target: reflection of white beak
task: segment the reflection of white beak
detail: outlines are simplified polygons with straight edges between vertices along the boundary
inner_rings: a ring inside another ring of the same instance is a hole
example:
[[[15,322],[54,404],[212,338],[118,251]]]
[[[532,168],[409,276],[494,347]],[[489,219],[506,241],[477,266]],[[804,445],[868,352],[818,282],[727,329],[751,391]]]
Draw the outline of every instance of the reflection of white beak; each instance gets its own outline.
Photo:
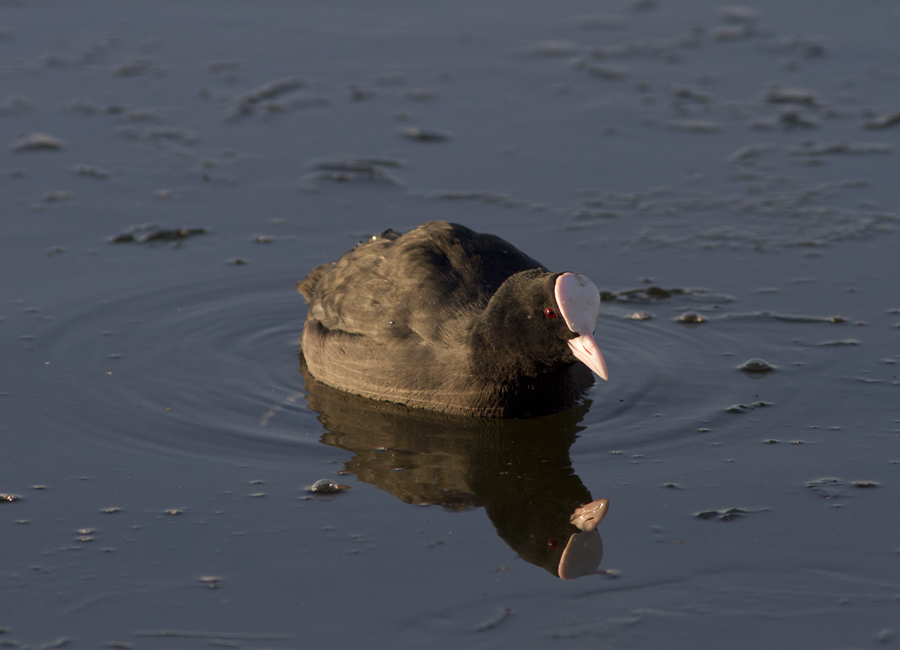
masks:
[[[584,505],[576,509],[570,518],[570,522],[580,530],[586,532],[594,530],[607,513],[609,505],[608,499],[599,499]]]
[[[586,365],[603,380],[608,380],[608,375],[606,365],[598,347],[591,334],[583,334],[573,339],[571,339],[567,342],[575,357]]]
[[[599,565],[602,559],[603,551],[602,539],[596,529],[597,525],[605,516],[608,510],[609,504],[608,499],[599,499],[577,508],[571,516],[569,521],[580,531],[571,535],[561,557],[558,569],[558,576],[563,579],[573,579],[592,573]]]
[[[602,538],[596,530],[573,533],[567,543],[558,566],[558,574],[561,579],[567,580],[579,578],[594,572],[602,560],[603,550]]]

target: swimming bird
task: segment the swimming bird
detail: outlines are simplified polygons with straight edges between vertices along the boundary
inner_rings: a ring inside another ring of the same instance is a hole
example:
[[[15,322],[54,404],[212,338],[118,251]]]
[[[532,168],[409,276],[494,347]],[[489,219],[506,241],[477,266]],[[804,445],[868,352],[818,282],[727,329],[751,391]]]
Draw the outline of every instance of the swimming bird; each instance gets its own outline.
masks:
[[[606,363],[592,335],[600,308],[600,291],[587,277],[570,272],[552,272],[501,238],[443,221],[430,221],[402,235],[390,230],[364,241],[335,261],[315,267],[296,287],[309,304],[300,344],[305,367],[315,379],[336,389],[369,398],[447,414],[492,417],[534,417],[568,409],[593,385],[593,373],[607,380]]]

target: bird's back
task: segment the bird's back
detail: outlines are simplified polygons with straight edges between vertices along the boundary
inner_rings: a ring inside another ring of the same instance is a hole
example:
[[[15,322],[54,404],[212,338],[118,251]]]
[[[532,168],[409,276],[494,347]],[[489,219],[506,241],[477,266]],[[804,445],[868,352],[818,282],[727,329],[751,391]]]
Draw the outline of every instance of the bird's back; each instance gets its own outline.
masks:
[[[490,298],[508,277],[523,270],[543,267],[539,263],[498,237],[474,232],[462,226],[443,222],[429,222],[402,236],[390,231],[362,243],[342,256],[336,263],[318,266],[297,287],[310,303],[309,316],[329,330],[378,338],[417,337],[424,343],[452,344],[448,337],[461,333],[473,313],[483,310]],[[452,325],[462,325],[454,333]]]

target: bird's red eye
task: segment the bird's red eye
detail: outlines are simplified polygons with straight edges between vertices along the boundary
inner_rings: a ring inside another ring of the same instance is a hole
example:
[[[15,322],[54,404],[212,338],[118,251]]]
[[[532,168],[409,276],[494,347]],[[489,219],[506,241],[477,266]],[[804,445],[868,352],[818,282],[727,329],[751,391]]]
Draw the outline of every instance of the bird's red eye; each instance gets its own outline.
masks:
[[[554,550],[559,547],[559,540],[557,539],[552,538],[548,540],[547,544],[549,549]]]
[[[550,319],[554,319],[557,318],[557,314],[555,310],[549,307],[544,310],[544,312],[545,316]]]

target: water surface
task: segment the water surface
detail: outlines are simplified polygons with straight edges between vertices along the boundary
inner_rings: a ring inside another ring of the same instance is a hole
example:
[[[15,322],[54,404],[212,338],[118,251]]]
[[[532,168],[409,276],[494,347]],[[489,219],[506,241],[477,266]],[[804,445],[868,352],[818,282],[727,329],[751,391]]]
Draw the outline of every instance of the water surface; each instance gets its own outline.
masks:
[[[0,124],[4,125],[0,412],[0,640],[21,647],[298,647],[303,646],[436,647],[868,647],[896,644],[900,628],[900,532],[896,519],[900,427],[897,142],[900,131],[900,15],[888,3],[761,1],[741,7],[698,0],[689,2],[546,3],[319,5],[221,2],[212,9],[169,2],[125,5],[11,2],[0,5]],[[398,413],[318,391],[302,375],[297,344],[306,308],[293,286],[310,269],[388,227],[401,232],[429,219],[447,219],[502,236],[552,269],[584,273],[608,294],[596,329],[611,375],[570,412],[526,423],[457,423]],[[558,519],[576,503],[608,497],[610,511],[598,527],[605,552],[597,572],[572,582],[556,578]],[[204,229],[184,239],[110,243],[118,234],[151,232],[144,226]],[[324,477],[351,489],[313,496],[305,488]],[[740,365],[763,359],[773,370],[748,374]]]

